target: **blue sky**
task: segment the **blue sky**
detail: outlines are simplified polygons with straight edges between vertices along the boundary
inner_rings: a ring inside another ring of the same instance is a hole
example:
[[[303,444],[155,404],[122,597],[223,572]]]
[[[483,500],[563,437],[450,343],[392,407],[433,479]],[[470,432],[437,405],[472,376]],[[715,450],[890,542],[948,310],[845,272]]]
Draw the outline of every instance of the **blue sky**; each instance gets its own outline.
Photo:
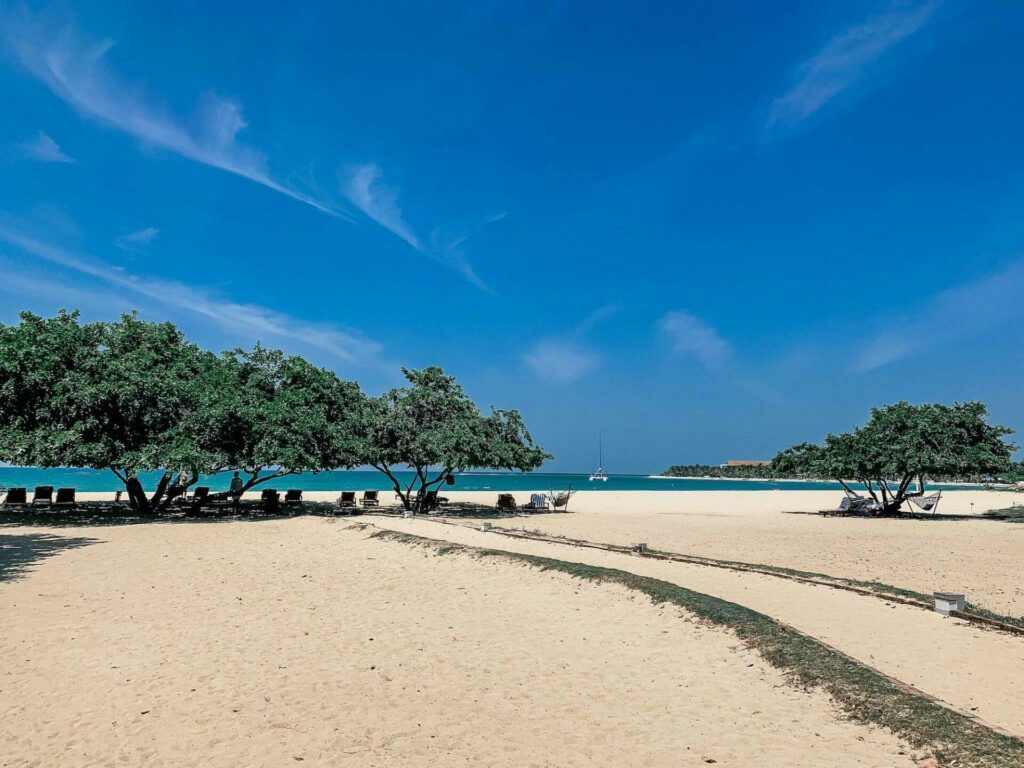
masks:
[[[0,3],[0,322],[14,322],[18,311],[78,307],[89,320],[136,308],[147,318],[173,320],[202,345],[219,349],[261,341],[308,357],[375,392],[400,382],[399,367],[441,364],[482,404],[520,408],[538,440],[557,456],[550,470],[589,470],[603,431],[609,471],[648,472],[676,463],[769,457],[784,446],[861,423],[869,407],[894,401],[984,400],[997,420],[1024,430],[1024,239],[1021,152],[1024,6],[1015,3],[845,2],[594,3],[558,2],[215,4],[103,3],[37,6]]]

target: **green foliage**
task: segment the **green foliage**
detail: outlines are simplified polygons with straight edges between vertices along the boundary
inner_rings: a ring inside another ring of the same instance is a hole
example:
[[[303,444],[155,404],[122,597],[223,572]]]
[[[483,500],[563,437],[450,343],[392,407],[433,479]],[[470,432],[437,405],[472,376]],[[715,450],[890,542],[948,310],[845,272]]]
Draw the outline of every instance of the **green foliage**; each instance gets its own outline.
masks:
[[[1007,483],[1018,483],[1024,481],[1024,461],[1013,462],[1006,471],[998,474],[997,478],[1000,482]]]
[[[314,366],[302,358],[257,345],[251,352],[236,350],[223,354],[214,368],[212,381],[204,389],[197,407],[187,418],[187,430],[213,458],[218,470],[238,469],[248,474],[242,493],[258,484],[290,474],[352,467],[358,463],[358,444],[355,439],[354,421],[359,414],[364,398],[356,383],[342,380],[332,371]]]
[[[814,444],[805,442],[793,446],[782,451],[774,457],[770,466],[772,471],[778,476],[792,477],[796,478],[803,477],[817,477],[817,464],[820,459],[821,448]]]
[[[517,411],[492,409],[491,414],[483,415],[452,376],[446,375],[438,366],[420,370],[403,370],[410,386],[391,389],[379,397],[365,399],[359,432],[361,460],[387,475],[407,509],[420,508],[424,493],[437,487],[455,472],[476,468],[532,470],[538,468],[548,456],[532,439]],[[394,475],[393,467],[406,465],[416,473],[412,482],[403,486]]]
[[[79,323],[79,314],[63,312],[49,320],[24,312],[18,325],[0,327],[0,459],[17,465],[86,467],[112,470],[125,485],[132,508],[145,512],[164,507],[204,475],[235,468],[248,474],[241,492],[271,479],[306,471],[321,471],[369,463],[388,474],[408,505],[412,491],[430,490],[457,471],[478,467],[528,470],[538,468],[548,455],[535,446],[517,411],[497,410],[484,417],[455,381],[438,368],[404,372],[411,386],[394,389],[377,398],[366,398],[355,384],[299,358],[257,345],[252,351],[235,350],[218,357],[186,341],[173,324],[144,322],[133,313],[116,322]],[[414,482],[402,490],[390,468],[404,463],[417,471]],[[137,477],[142,471],[163,471],[156,488],[147,496]],[[427,477],[431,468],[441,468],[436,477]]]
[[[126,486],[132,505],[146,509],[164,499],[176,470],[196,470],[208,466],[209,458],[181,425],[183,416],[195,408],[216,358],[187,342],[173,324],[144,322],[134,314],[125,315],[117,322],[79,323],[79,314],[63,312],[49,320],[24,312],[18,325],[0,328],[0,459],[17,464],[45,467],[72,466],[112,469]],[[167,470],[153,498],[147,498],[135,477],[140,471]]]
[[[790,467],[807,475],[833,478],[841,482],[852,479],[862,484],[879,505],[883,513],[896,513],[907,498],[923,494],[926,478],[975,478],[1008,470],[1014,446],[1004,440],[1013,431],[1006,427],[988,424],[986,406],[978,402],[957,403],[952,406],[939,404],[911,405],[905,401],[872,410],[869,422],[851,432],[827,436],[822,447],[802,444],[783,451],[773,460],[773,466]],[[918,489],[911,491],[909,486],[916,480]]]

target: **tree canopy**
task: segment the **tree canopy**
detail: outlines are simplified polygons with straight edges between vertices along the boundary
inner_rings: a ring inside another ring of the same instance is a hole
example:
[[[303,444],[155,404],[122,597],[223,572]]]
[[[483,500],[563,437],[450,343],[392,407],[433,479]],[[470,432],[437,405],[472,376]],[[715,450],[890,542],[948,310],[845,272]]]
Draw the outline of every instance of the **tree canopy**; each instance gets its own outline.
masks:
[[[134,312],[115,322],[81,323],[78,313],[62,312],[49,320],[24,312],[18,325],[0,325],[0,461],[45,468],[67,466],[112,470],[125,486],[131,507],[147,513],[165,507],[204,475],[232,469],[246,474],[240,493],[266,481],[292,474],[370,464],[387,475],[407,507],[419,506],[422,495],[463,469],[480,468],[533,470],[549,456],[533,442],[517,411],[493,409],[484,416],[456,382],[439,368],[404,372],[410,386],[393,389],[376,398],[364,396],[357,385],[300,358],[258,345],[251,351],[233,350],[218,356],[189,343],[173,324],[142,321]],[[138,475],[152,470],[160,473],[156,486],[147,496]],[[394,472],[401,465],[413,469],[415,480],[402,486]]]
[[[472,468],[502,469],[528,471],[538,468],[549,455],[536,446],[517,411],[493,409],[484,416],[452,376],[446,375],[440,367],[430,367],[422,370],[402,369],[410,386],[391,389],[380,396],[365,400],[359,431],[361,461],[372,466],[387,476],[406,509],[421,509],[426,493],[446,482],[454,473]],[[413,479],[404,485],[395,474],[396,468],[404,465],[413,471]]]
[[[209,466],[210,456],[199,447],[194,435],[181,428],[183,417],[195,408],[217,359],[187,341],[172,324],[144,322],[134,314],[123,315],[119,322],[79,323],[78,313],[62,313],[48,320],[26,312],[17,326],[0,326],[0,458],[10,463],[43,467],[70,466],[112,470],[125,485],[131,505],[147,511],[183,490],[176,481],[179,470],[199,471]],[[146,496],[138,479],[138,472],[164,469],[164,475],[150,498]]]
[[[897,513],[907,499],[924,494],[928,477],[970,477],[1008,471],[1015,446],[1003,439],[1013,432],[1007,427],[989,424],[986,405],[978,402],[957,403],[951,406],[936,404],[915,405],[900,402],[872,410],[868,423],[850,432],[827,436],[821,446],[806,443],[781,451],[773,461],[773,467],[810,476],[834,478],[852,493],[846,481],[855,481],[863,485],[883,514]]]
[[[236,469],[246,474],[240,494],[261,483],[288,475],[352,467],[359,463],[358,447],[353,426],[364,398],[355,382],[341,380],[334,372],[314,366],[302,358],[257,345],[252,351],[234,350],[223,354],[214,368],[210,382],[203,390],[198,406],[189,416],[187,430],[210,455],[217,471]]]

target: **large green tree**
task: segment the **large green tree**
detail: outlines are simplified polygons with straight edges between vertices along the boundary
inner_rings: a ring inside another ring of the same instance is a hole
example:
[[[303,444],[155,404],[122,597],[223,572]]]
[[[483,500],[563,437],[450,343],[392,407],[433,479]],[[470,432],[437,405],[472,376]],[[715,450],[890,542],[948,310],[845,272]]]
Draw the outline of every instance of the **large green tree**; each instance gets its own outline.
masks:
[[[0,458],[11,463],[44,467],[68,466],[110,469],[124,485],[131,506],[145,513],[166,505],[210,466],[212,458],[182,426],[184,418],[196,408],[217,364],[216,357],[187,342],[173,324],[145,322],[130,313],[115,322],[80,323],[78,313],[62,312],[49,320],[24,312],[18,325],[0,326]],[[163,470],[155,488],[148,496],[138,478],[140,472]]]
[[[805,475],[834,478],[850,492],[849,481],[860,483],[876,503],[880,514],[897,514],[907,499],[925,494],[925,484],[929,476],[967,478],[1007,471],[1015,446],[1003,439],[1013,431],[1005,426],[989,424],[986,406],[979,402],[957,403],[951,406],[936,404],[915,405],[901,402],[872,410],[868,423],[850,432],[827,436],[822,446],[802,444],[781,452],[773,461],[780,466]]]
[[[302,358],[257,345],[252,351],[235,350],[224,354],[219,360],[210,386],[204,388],[199,405],[187,419],[187,430],[215,463],[217,471],[237,469],[245,473],[242,493],[261,483],[307,471],[315,472],[353,466],[360,463],[354,425],[365,399],[356,383],[342,380],[332,371],[314,366]]]
[[[530,471],[539,468],[550,455],[535,445],[518,411],[493,409],[485,416],[456,381],[436,366],[420,370],[403,370],[410,386],[396,388],[364,401],[359,431],[361,460],[387,476],[406,509],[421,511],[426,492],[438,488],[457,472],[478,468]],[[396,474],[396,469],[403,466],[412,470],[412,480],[403,484]]]

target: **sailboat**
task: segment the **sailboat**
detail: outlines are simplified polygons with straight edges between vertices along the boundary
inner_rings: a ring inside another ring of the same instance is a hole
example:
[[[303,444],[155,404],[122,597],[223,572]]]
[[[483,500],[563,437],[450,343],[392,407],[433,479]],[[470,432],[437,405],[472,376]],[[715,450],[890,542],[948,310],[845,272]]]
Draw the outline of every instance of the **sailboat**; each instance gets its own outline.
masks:
[[[597,470],[589,475],[589,481],[601,481],[605,482],[608,480],[608,476],[603,469],[603,440],[601,436],[599,436],[599,466]]]

